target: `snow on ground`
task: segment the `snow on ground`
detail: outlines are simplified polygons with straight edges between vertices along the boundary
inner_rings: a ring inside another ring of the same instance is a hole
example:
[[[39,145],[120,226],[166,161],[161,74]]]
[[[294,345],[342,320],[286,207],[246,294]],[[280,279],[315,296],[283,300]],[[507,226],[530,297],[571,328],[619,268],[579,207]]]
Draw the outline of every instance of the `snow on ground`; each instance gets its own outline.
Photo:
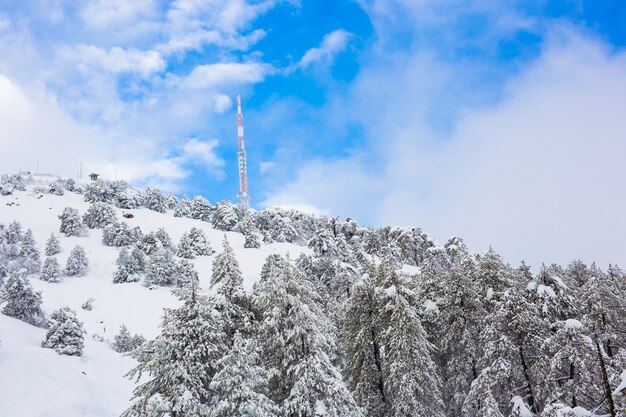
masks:
[[[82,216],[90,204],[85,202],[82,195],[66,192],[64,196],[44,195],[40,197],[28,191],[0,197],[0,223],[7,225],[14,220],[20,221],[24,229],[32,230],[43,260],[45,243],[52,232],[59,237],[62,251],[57,258],[63,268],[69,253],[76,244],[85,247],[89,261],[89,273],[83,277],[64,277],[60,283],[50,283],[31,277],[32,286],[43,294],[43,310],[48,316],[56,309],[67,305],[76,311],[87,332],[83,358],[67,357],[40,346],[46,331],[0,314],[0,416],[40,417],[117,416],[128,406],[134,384],[123,376],[135,365],[133,360],[113,351],[108,345],[123,323],[131,332],[140,334],[149,339],[157,336],[163,309],[178,306],[178,300],[171,293],[171,288],[148,289],[140,283],[112,284],[112,277],[116,267],[115,263],[120,249],[102,245],[102,229],[88,230],[88,237],[67,237],[59,234],[60,221],[57,216],[67,207],[77,208]],[[176,218],[170,213],[163,214],[145,209],[125,210],[115,208],[116,215],[132,227],[139,226],[144,234],[164,227],[176,245],[184,232],[196,227],[203,230],[217,254],[222,251],[221,242],[226,235],[239,261],[243,276],[245,289],[251,292],[266,258],[271,253],[288,254],[294,259],[301,253],[312,253],[308,248],[286,243],[274,243],[255,249],[243,248],[244,238],[242,234],[215,230],[208,223],[186,218]],[[194,260],[202,288],[208,289],[214,255],[199,257]],[[94,299],[92,311],[82,310],[81,305],[90,298]],[[134,219],[122,218],[124,212],[133,213]],[[105,340],[100,342],[92,335],[101,336]]]

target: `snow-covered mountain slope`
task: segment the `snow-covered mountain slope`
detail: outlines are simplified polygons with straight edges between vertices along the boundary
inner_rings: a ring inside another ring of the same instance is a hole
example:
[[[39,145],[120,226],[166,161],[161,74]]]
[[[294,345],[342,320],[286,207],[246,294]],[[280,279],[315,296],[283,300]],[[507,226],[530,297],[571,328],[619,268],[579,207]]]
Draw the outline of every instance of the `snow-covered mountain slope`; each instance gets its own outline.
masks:
[[[159,333],[158,327],[164,308],[177,306],[179,302],[168,287],[147,288],[140,282],[135,283],[113,284],[112,280],[120,248],[102,245],[102,229],[89,229],[87,237],[66,237],[59,233],[60,221],[58,217],[65,207],[74,207],[83,215],[89,206],[80,194],[66,192],[63,196],[33,194],[31,184],[27,191],[14,191],[12,195],[0,196],[0,222],[6,225],[16,219],[25,229],[31,229],[43,258],[44,244],[52,232],[59,237],[62,252],[57,256],[62,267],[75,244],[85,247],[89,261],[89,271],[84,277],[65,277],[58,283],[48,283],[31,274],[29,279],[34,288],[43,294],[43,309],[47,316],[60,307],[67,306],[75,310],[87,333],[83,357],[65,356],[41,347],[46,331],[0,313],[0,416],[33,417],[117,416],[129,406],[134,383],[123,376],[134,366],[134,360],[112,350],[109,345],[121,325],[126,325],[130,331],[151,339]],[[237,256],[243,274],[245,290],[250,291],[257,280],[266,257],[272,253],[289,254],[293,259],[301,253],[311,253],[309,248],[287,243],[262,244],[259,249],[243,248],[244,240],[243,234],[213,229],[209,223],[191,219],[174,217],[171,212],[160,213],[146,209],[125,210],[114,208],[117,217],[133,227],[139,226],[145,234],[163,227],[175,243],[194,226],[204,231],[216,253],[211,256],[200,256],[193,260],[199,275],[201,288],[208,289],[213,259],[222,250],[221,242],[226,235]],[[80,306],[91,297],[94,301],[92,311],[83,310]],[[132,213],[133,218],[122,218],[122,213]]]

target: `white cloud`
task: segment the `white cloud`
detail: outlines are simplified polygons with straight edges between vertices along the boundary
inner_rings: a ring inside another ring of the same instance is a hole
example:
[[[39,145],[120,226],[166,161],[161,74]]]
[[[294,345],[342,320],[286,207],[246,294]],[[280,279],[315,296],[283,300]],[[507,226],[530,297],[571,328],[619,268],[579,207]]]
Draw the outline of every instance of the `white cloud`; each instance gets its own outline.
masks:
[[[325,35],[322,42],[318,47],[312,48],[307,51],[296,65],[299,68],[306,68],[314,64],[319,63],[329,64],[334,59],[335,55],[345,50],[352,35],[348,32],[342,29],[338,29]]]
[[[113,136],[99,127],[78,123],[59,108],[54,97],[44,90],[28,92],[6,77],[0,75],[0,164],[3,172],[16,172],[20,169],[35,171],[38,163],[41,171],[75,178],[82,162],[83,172],[92,171],[98,172],[106,179],[118,178],[140,185],[157,185],[171,191],[180,190],[181,184],[191,173],[188,167],[191,163],[201,165],[218,178],[223,176],[222,168],[224,163],[216,154],[217,140],[204,141],[189,139],[181,147],[179,155],[172,156],[169,149],[161,147],[153,138],[145,137],[130,138]]]
[[[207,170],[215,172],[221,173],[221,169],[224,165],[224,161],[218,157],[215,151],[218,145],[218,141],[214,139],[207,141],[203,141],[193,138],[187,141],[183,147],[183,152],[182,159],[186,162],[200,162]]]
[[[272,161],[261,161],[259,165],[259,169],[261,174],[264,174],[274,169],[276,165],[276,163]]]
[[[195,67],[187,77],[182,80],[182,86],[186,88],[195,89],[202,89],[223,88],[238,84],[257,83],[261,81],[269,74],[273,72],[272,67],[266,64],[256,63],[252,62],[250,63],[221,63],[202,65]]]
[[[387,61],[387,70],[362,73],[348,102],[355,104],[350,117],[359,118],[373,139],[371,151],[377,165],[364,164],[361,158],[306,164],[293,182],[281,187],[266,200],[268,204],[292,203],[317,205],[333,213],[355,216],[377,224],[416,224],[442,241],[451,235],[464,237],[472,249],[482,250],[491,245],[513,263],[525,260],[536,266],[542,261],[565,263],[577,258],[590,262],[626,264],[625,222],[626,196],[623,192],[626,166],[623,161],[626,154],[626,53],[616,54],[600,43],[563,30],[545,45],[541,57],[519,75],[510,79],[504,98],[492,106],[466,110],[456,122],[456,129],[445,138],[432,132],[425,121],[429,113],[423,102],[437,97],[423,77],[431,69],[441,67],[442,71],[435,72],[443,86],[456,76],[455,71],[431,59]],[[372,108],[367,103],[389,102],[383,94],[407,98],[402,107]],[[411,99],[422,93],[423,99]]]
[[[135,49],[125,49],[118,47],[114,47],[108,50],[92,45],[79,45],[71,48],[69,47],[63,51],[63,55],[68,59],[76,62],[81,70],[86,73],[102,70],[115,74],[126,73],[135,73],[147,77],[154,73],[164,71],[166,63],[159,53],[155,51],[143,51]]]
[[[121,24],[129,24],[135,21],[139,18],[154,13],[156,6],[155,0],[135,0],[131,1],[123,0],[94,0],[85,4],[80,13],[81,18],[89,25],[101,29],[103,29]]]
[[[219,94],[214,97],[214,111],[217,113],[223,113],[227,110],[231,108],[232,108],[233,104],[231,98],[228,96],[223,94]]]

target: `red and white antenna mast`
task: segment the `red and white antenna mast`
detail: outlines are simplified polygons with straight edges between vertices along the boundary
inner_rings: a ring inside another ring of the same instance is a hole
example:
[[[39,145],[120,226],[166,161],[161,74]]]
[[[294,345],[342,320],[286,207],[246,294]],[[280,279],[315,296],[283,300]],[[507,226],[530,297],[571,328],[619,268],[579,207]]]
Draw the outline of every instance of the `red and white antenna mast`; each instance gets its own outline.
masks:
[[[240,198],[241,204],[243,209],[248,209],[250,205],[248,189],[248,182],[247,171],[246,154],[244,140],[243,118],[242,114],[240,97],[238,94],[237,99],[237,118],[238,140],[238,162],[239,174],[240,192],[238,196]]]

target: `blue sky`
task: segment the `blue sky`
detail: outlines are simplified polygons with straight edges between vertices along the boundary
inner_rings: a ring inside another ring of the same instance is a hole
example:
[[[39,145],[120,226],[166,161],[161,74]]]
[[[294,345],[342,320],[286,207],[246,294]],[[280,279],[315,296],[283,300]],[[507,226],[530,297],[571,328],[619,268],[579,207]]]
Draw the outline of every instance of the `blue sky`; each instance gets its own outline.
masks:
[[[351,215],[367,225],[393,224],[419,226],[442,242],[452,235],[463,236],[475,251],[492,246],[514,264],[523,258],[532,263],[574,260],[626,263],[626,247],[619,236],[626,233],[624,183],[626,84],[626,3],[619,1],[354,0],[342,1],[95,0],[91,1],[47,0],[24,2],[0,0],[0,162],[3,171],[34,168],[74,177],[81,161],[85,169],[140,185],[153,184],[180,194],[205,194],[210,200],[235,199],[237,192],[235,95],[242,94],[252,202],[258,208],[270,205],[291,206],[343,217]]]

